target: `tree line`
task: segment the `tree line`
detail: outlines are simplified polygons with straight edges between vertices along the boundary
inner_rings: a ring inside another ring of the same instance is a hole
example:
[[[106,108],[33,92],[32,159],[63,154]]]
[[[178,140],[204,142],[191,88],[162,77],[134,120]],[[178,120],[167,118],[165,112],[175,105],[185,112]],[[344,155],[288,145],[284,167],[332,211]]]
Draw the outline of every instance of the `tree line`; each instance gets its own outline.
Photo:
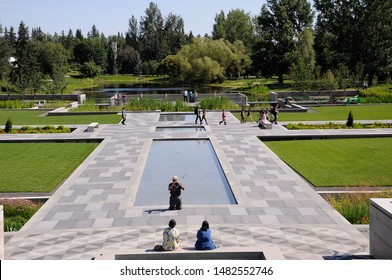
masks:
[[[228,78],[237,78],[244,75],[254,75],[266,77],[277,76],[280,84],[288,74],[293,85],[298,90],[334,86],[338,85],[343,88],[364,83],[374,83],[378,80],[390,80],[392,72],[392,0],[360,0],[354,1],[314,0],[313,8],[308,0],[267,0],[255,17],[240,9],[231,10],[226,14],[222,11],[216,14],[211,33],[203,36],[184,33],[184,21],[180,16],[171,14],[164,16],[156,4],[151,2],[139,20],[134,16],[130,17],[127,32],[106,36],[98,31],[94,24],[85,38],[79,28],[74,35],[72,30],[53,35],[43,32],[40,27],[29,29],[24,22],[20,23],[17,31],[12,27],[0,27],[0,74],[4,86],[23,92],[37,92],[38,87],[42,87],[42,81],[46,81],[43,87],[48,93],[61,92],[65,89],[64,74],[74,71],[88,77],[93,77],[101,73],[114,74],[168,74],[174,81],[189,82],[221,82]],[[17,67],[10,67],[9,57],[17,58]]]

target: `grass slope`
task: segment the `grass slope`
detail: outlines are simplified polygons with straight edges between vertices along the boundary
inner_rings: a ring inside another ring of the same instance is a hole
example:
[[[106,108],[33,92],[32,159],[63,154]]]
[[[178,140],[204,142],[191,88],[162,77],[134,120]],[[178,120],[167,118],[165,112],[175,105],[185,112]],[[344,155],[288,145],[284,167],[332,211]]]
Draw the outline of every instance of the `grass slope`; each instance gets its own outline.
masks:
[[[265,142],[266,145],[284,161],[314,185],[317,186],[392,186],[392,138],[374,138],[372,139],[350,139],[328,140],[312,140]]]
[[[88,124],[92,122],[98,122],[102,124],[112,124],[119,123],[121,117],[115,114],[93,115],[62,116],[42,116],[46,113],[44,111],[26,110],[0,110],[0,125],[4,125],[9,117],[14,125],[67,125]]]
[[[92,143],[0,143],[0,192],[50,192],[55,188],[78,167],[91,152],[96,148],[98,144]]]

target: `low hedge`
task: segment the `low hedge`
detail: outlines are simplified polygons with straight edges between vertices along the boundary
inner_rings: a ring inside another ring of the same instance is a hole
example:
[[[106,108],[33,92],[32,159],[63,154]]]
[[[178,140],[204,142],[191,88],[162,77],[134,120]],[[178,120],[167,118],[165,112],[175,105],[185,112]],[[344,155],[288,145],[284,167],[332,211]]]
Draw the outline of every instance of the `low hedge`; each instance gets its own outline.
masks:
[[[286,128],[290,130],[301,130],[322,129],[361,129],[380,128],[392,128],[392,123],[385,123],[375,122],[371,124],[367,124],[355,123],[351,126],[350,127],[345,124],[330,122],[329,123],[323,124],[307,124],[301,123],[293,124],[295,123],[290,123],[286,125]]]
[[[68,128],[61,125],[56,127],[54,126],[47,125],[42,127],[41,126],[35,127],[27,126],[23,126],[20,128],[12,128],[10,132],[8,133],[13,134],[28,134],[47,133],[70,133],[72,128]],[[0,129],[0,134],[3,134],[8,132],[4,129]]]

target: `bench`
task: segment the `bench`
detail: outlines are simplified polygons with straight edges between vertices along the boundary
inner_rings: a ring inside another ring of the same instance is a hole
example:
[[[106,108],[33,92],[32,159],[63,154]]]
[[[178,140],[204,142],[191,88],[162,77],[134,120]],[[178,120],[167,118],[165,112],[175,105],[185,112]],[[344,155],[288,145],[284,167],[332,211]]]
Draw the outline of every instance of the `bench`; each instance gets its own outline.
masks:
[[[94,122],[96,123],[90,123],[87,127],[87,131],[90,132],[94,132],[95,128],[98,128],[99,124],[100,123]]]
[[[267,120],[265,121],[261,121],[263,122],[258,124],[260,125],[257,125],[261,128],[268,129],[272,129],[272,123]]]

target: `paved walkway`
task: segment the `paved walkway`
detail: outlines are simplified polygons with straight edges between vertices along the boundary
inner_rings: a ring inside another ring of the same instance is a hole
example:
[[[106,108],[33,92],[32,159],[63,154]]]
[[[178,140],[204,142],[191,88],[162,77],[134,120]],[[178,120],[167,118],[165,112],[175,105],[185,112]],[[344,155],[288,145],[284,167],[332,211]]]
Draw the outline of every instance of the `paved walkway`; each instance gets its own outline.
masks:
[[[273,126],[273,130],[261,130],[251,123],[242,124],[232,115],[228,113],[228,125],[219,125],[220,112],[208,113],[209,124],[205,131],[185,132],[162,131],[154,132],[157,126],[189,125],[193,123],[184,121],[178,122],[173,121],[159,122],[159,113],[130,113],[127,125],[101,125],[94,133],[84,132],[85,127],[80,128],[70,135],[14,135],[0,136],[0,139],[84,139],[102,139],[101,144],[52,196],[22,230],[12,236],[5,245],[5,259],[90,259],[105,251],[148,249],[161,242],[163,230],[171,218],[175,218],[180,232],[182,247],[193,247],[197,230],[205,218],[210,222],[215,242],[224,248],[274,246],[285,259],[318,259],[338,253],[368,254],[368,238],[340,215],[326,202],[299,176],[284,163],[259,140],[258,136],[268,135],[352,133],[377,134],[392,134],[392,130],[289,131],[280,125]],[[239,205],[185,205],[182,211],[166,211],[168,205],[134,206],[134,201],[152,140],[174,138],[210,138]]]

